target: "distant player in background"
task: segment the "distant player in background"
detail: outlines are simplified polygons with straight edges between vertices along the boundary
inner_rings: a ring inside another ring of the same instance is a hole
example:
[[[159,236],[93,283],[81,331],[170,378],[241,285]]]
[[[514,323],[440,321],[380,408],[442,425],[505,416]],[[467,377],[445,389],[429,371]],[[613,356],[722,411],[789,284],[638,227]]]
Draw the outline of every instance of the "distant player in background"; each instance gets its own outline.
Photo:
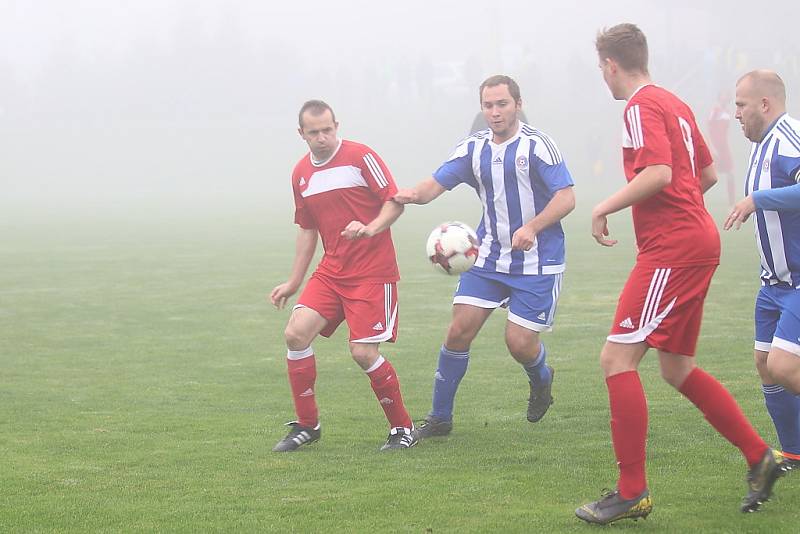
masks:
[[[398,325],[397,282],[399,274],[389,226],[402,214],[403,207],[390,199],[398,191],[391,173],[376,153],[367,146],[337,137],[338,125],[333,110],[325,102],[314,100],[304,103],[299,114],[299,132],[311,151],[298,162],[292,175],[295,209],[295,223],[299,225],[294,262],[289,280],[274,288],[269,298],[280,310],[301,285],[316,249],[319,235],[322,239],[324,255],[295,305],[285,331],[289,380],[298,420],[288,423],[292,430],[272,449],[277,452],[293,451],[320,438],[320,427],[314,389],[316,377],[315,355],[311,344],[318,334],[329,337],[342,321],[346,321],[350,331],[350,351],[353,358],[369,377],[372,388],[390,424],[390,435],[381,450],[409,448],[418,442],[412,422],[404,406],[397,375],[391,364],[379,353],[379,343],[395,341]]]
[[[648,70],[648,50],[645,35],[634,24],[620,24],[597,34],[596,45],[603,77],[615,100],[627,100],[624,115],[623,161],[627,184],[592,209],[592,235],[601,246],[613,246],[617,242],[609,238],[607,216],[631,206],[638,250],[637,260],[620,297],[612,328],[599,358],[609,394],[612,440],[620,473],[616,489],[577,509],[575,514],[586,522],[604,524],[624,518],[645,517],[653,510],[645,473],[645,459],[648,413],[645,395],[637,368],[650,347],[657,349],[662,377],[699,408],[711,425],[742,452],[748,464],[748,492],[740,509],[751,512],[770,496],[772,485],[780,472],[774,454],[749,423],[734,398],[715,378],[696,366],[694,358],[704,300],[720,256],[719,233],[703,202],[703,195],[717,180],[710,155],[690,108],[673,94],[651,82]]]
[[[773,71],[753,71],[743,76],[736,85],[736,117],[742,125],[744,135],[752,144],[745,186],[745,198],[733,207],[724,225],[724,229],[737,228],[755,212],[754,227],[761,260],[761,288],[755,301],[755,363],[760,376],[767,409],[774,423],[782,447],[784,472],[800,465],[800,392],[800,264],[800,143],[800,121],[786,115],[784,82]]]
[[[412,189],[401,189],[393,198],[400,203],[426,204],[463,182],[475,189],[483,205],[482,220],[476,232],[481,243],[476,264],[460,277],[453,302],[452,319],[439,354],[438,367],[435,373],[432,409],[419,429],[420,438],[446,435],[452,431],[453,405],[457,389],[467,369],[472,342],[494,309],[507,306],[509,311],[505,332],[506,344],[513,358],[523,366],[530,383],[527,421],[537,422],[544,416],[552,402],[553,369],[546,363],[546,350],[539,338],[540,332],[549,331],[553,324],[565,263],[564,235],[559,221],[575,207],[573,180],[553,139],[517,119],[522,103],[518,84],[507,76],[497,75],[484,80],[479,89],[480,105],[490,129],[480,131],[462,141],[451,156],[430,178],[419,183]]]
[[[730,92],[722,91],[712,109],[707,123],[711,147],[717,172],[725,179],[728,205],[732,207],[736,200],[734,169],[733,159],[728,140],[728,133],[731,120],[731,116],[728,109],[730,105]]]

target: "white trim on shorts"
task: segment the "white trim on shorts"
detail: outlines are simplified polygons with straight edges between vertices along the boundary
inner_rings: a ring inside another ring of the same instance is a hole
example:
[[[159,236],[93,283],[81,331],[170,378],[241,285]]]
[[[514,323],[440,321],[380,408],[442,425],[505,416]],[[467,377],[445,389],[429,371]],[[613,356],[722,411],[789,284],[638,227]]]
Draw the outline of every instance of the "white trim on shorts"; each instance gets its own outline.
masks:
[[[663,311],[647,323],[641,328],[633,332],[622,334],[611,335],[607,336],[607,340],[610,341],[625,344],[633,344],[645,341],[645,340],[660,324],[669,313],[677,300],[675,296],[673,299]]]
[[[501,306],[503,302],[498,302],[481,299],[476,297],[461,295],[456,295],[453,300],[453,304],[466,304],[482,308],[489,309],[495,309]]]
[[[793,354],[800,357],[800,345],[778,337],[774,337],[772,342],[772,346]]]
[[[397,303],[392,307],[392,283],[384,283],[384,303],[385,319],[384,323],[386,326],[384,331],[379,334],[365,338],[348,341],[351,343],[378,343],[389,340],[392,336],[397,315]]]
[[[767,352],[771,351],[771,343],[767,342],[757,341],[757,339],[754,343],[754,349],[758,351]]]
[[[546,324],[536,323],[523,318],[509,311],[508,314],[508,321],[523,327],[530,330],[537,332],[548,332],[552,330],[552,326]]]

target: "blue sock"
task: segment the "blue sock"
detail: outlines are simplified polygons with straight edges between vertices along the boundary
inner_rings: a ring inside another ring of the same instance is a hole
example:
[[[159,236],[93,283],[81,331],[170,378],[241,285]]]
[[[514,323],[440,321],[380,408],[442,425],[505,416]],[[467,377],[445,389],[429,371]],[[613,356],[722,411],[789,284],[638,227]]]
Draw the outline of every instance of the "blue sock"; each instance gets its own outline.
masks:
[[[463,352],[451,351],[442,345],[440,352],[434,383],[432,408],[430,415],[446,421],[452,421],[454,398],[461,380],[466,373],[469,360],[469,351]]]
[[[540,351],[536,359],[522,366],[528,375],[529,381],[534,385],[543,383],[547,383],[552,379],[551,374],[546,364],[546,350],[544,344],[540,342]]]
[[[761,385],[767,409],[773,421],[783,451],[796,455],[800,454],[800,399],[779,385]]]

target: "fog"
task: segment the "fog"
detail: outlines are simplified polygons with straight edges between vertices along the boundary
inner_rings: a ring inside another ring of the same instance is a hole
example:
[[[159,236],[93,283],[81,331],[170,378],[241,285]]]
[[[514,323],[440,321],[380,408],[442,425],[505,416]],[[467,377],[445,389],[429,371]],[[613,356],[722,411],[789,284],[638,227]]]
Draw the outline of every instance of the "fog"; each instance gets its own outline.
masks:
[[[648,36],[653,80],[683,97],[694,109],[702,128],[719,91],[732,88],[739,75],[755,68],[777,69],[788,85],[790,114],[800,112],[800,45],[797,38],[798,3],[786,0],[759,7],[750,2],[646,1],[562,2],[512,1],[493,4],[471,0],[383,2],[309,0],[277,3],[255,0],[142,0],[134,2],[100,0],[0,1],[0,208],[4,210],[92,210],[104,205],[135,206],[142,202],[167,202],[186,210],[211,202],[270,206],[291,204],[288,176],[307,148],[297,134],[297,110],[306,99],[321,98],[334,106],[342,136],[369,144],[384,158],[401,186],[409,186],[432,173],[467,132],[478,109],[477,87],[487,76],[503,72],[519,80],[528,121],[555,137],[583,196],[621,186],[620,153],[622,103],[612,100],[600,76],[593,42],[597,29],[626,21],[637,23]],[[729,140],[740,169],[748,147],[734,120]]]

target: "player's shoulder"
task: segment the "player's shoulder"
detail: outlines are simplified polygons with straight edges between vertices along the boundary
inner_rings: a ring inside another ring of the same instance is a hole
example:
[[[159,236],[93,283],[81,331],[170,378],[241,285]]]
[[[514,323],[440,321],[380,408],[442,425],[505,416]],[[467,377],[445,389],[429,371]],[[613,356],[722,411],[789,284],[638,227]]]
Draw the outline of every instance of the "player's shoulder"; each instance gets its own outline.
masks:
[[[553,165],[560,163],[563,159],[557,146],[553,138],[546,133],[526,123],[521,123],[520,136],[529,139],[533,147],[534,153],[543,161],[548,164]]]
[[[800,157],[800,122],[786,114],[777,121],[775,128],[776,135],[780,137],[782,141],[779,145],[778,152],[780,156],[795,158]]]
[[[642,113],[642,109],[650,109],[664,116],[672,116],[676,115],[696,123],[694,114],[689,105],[684,102],[681,98],[672,92],[658,85],[649,85],[642,88],[633,95],[629,100],[625,109],[626,116],[632,117],[639,121]],[[640,108],[633,111],[634,107]]]
[[[310,156],[310,152],[305,154],[298,160],[293,169],[292,176],[295,177],[305,172],[312,167]]]
[[[368,153],[374,153],[375,151],[370,147],[366,144],[350,140],[342,139],[340,150],[344,153],[362,155]]]

